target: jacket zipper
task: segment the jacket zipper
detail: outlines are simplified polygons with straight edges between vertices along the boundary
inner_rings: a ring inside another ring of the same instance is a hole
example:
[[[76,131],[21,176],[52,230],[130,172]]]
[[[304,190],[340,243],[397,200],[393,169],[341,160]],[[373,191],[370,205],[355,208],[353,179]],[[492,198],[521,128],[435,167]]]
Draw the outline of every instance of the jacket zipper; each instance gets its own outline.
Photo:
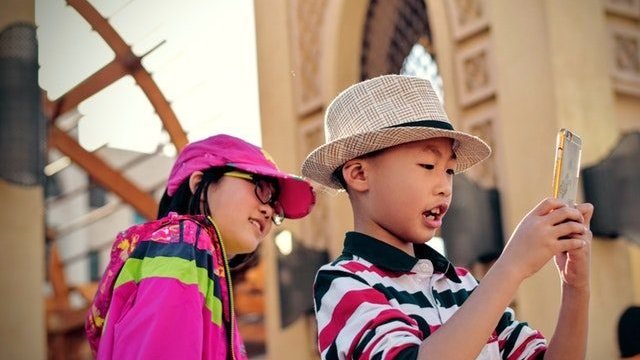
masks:
[[[216,235],[221,246],[221,252],[222,254],[225,272],[225,276],[227,280],[228,286],[229,307],[230,315],[229,327],[228,327],[230,354],[232,360],[236,359],[234,351],[234,316],[235,312],[234,309],[233,292],[232,281],[229,267],[225,248],[223,240],[219,231],[212,218],[208,216],[208,220],[210,221],[214,228]]]

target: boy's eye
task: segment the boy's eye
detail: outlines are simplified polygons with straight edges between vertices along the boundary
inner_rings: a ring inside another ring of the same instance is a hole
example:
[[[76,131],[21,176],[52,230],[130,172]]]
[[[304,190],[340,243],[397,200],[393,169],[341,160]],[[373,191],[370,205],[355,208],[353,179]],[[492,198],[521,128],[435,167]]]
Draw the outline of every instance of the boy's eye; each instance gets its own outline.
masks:
[[[448,169],[446,170],[447,174],[451,175],[455,175],[455,170],[453,169]]]
[[[420,166],[426,169],[430,170],[434,169],[434,165],[432,164],[420,164]]]

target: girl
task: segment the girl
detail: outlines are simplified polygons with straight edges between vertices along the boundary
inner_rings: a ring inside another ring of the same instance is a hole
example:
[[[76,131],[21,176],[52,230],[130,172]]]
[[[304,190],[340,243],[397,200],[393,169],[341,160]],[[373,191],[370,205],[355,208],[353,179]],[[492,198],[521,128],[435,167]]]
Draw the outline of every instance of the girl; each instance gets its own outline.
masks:
[[[309,182],[299,177],[281,172],[268,154],[258,147],[229,135],[217,135],[186,146],[177,158],[169,177],[165,193],[161,201],[157,220],[134,226],[120,233],[112,248],[110,262],[104,274],[97,294],[86,318],[86,332],[92,349],[99,359],[246,359],[246,354],[234,320],[233,297],[229,262],[239,267],[268,234],[273,224],[279,225],[284,218],[301,218],[309,213],[315,202],[315,195]]]

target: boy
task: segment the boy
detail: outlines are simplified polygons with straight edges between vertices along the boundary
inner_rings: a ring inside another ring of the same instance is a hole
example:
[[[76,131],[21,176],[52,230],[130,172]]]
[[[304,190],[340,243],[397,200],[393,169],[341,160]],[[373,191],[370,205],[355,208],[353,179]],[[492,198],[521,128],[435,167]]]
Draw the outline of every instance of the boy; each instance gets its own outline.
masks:
[[[448,260],[424,244],[434,236],[451,201],[453,174],[465,170],[489,156],[490,148],[480,139],[453,129],[429,82],[419,78],[396,75],[386,75],[356,84],[342,92],[328,107],[325,119],[326,144],[313,151],[303,163],[302,174],[325,186],[347,190],[354,216],[354,231],[347,233],[342,256],[319,269],[314,287],[314,296],[318,327],[318,345],[323,359],[478,359],[584,358],[587,332],[589,289],[589,262],[591,235],[588,227],[593,209],[590,204],[579,204],[573,209],[554,199],[545,199],[527,214],[516,229],[501,255],[479,285],[467,270],[453,267]],[[562,305],[555,333],[548,346],[539,332],[516,320],[508,305],[522,281],[536,272],[554,255],[562,281]],[[557,240],[571,234],[571,239]]]

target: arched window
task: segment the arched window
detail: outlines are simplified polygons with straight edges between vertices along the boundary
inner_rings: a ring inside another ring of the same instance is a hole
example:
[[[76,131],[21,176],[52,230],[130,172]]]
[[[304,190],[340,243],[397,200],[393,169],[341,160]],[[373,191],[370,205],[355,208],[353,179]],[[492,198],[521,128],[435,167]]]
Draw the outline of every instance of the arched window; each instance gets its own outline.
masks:
[[[371,0],[368,8],[362,47],[361,64],[361,79],[363,80],[386,74],[404,74],[422,77],[430,80],[439,97],[443,100],[442,82],[435,59],[433,51],[431,32],[424,0]]]

